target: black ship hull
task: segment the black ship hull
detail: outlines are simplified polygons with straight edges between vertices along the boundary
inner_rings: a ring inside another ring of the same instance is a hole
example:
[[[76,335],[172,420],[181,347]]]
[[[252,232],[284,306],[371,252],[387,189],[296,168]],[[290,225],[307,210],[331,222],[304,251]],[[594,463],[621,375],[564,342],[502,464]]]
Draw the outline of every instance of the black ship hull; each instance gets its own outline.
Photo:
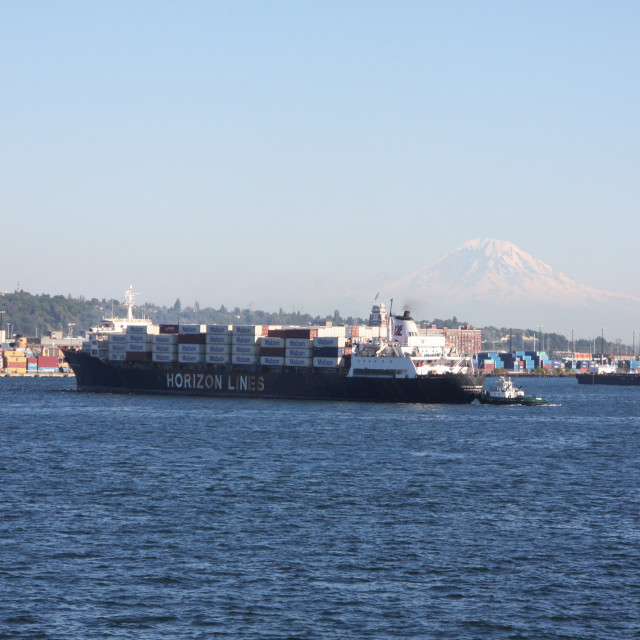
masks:
[[[640,386],[640,374],[614,374],[602,374],[583,373],[575,375],[579,384],[593,384],[619,386]]]
[[[77,388],[81,391],[222,397],[265,398],[412,403],[440,403],[463,404],[472,402],[482,390],[483,376],[475,374],[446,374],[412,378],[350,377],[333,371],[328,372],[311,369],[307,371],[285,369],[274,371],[263,367],[218,369],[205,365],[198,366],[177,364],[106,362],[80,351],[66,350],[65,358],[76,376]]]

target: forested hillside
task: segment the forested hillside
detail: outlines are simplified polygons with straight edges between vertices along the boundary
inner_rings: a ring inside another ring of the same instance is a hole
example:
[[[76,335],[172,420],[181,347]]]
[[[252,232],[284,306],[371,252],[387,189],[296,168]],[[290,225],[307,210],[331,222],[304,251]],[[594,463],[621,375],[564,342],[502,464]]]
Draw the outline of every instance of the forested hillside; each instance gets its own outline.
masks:
[[[126,317],[126,309],[116,300],[74,298],[70,296],[41,294],[33,295],[26,292],[0,294],[0,320],[4,329],[9,328],[10,333],[33,337],[41,336],[50,331],[61,331],[66,335],[71,327],[75,336],[100,323],[103,317]],[[198,304],[183,308],[178,298],[172,307],[160,307],[153,304],[145,304],[136,310],[137,317],[146,317],[157,323],[278,324],[310,325],[329,320],[337,324],[357,324],[366,322],[367,318],[342,317],[338,309],[325,316],[313,316],[296,312],[287,313],[281,309],[277,312],[267,312],[260,310],[235,308],[229,311],[223,304],[219,309],[207,308],[201,309]],[[495,351],[514,349],[557,351],[571,351],[570,340],[568,336],[555,333],[541,334],[531,329],[515,329],[491,326],[483,328],[483,349]],[[577,352],[599,352],[603,347],[601,339],[590,341],[576,338],[573,346]],[[630,346],[611,343],[604,339],[604,353],[627,353]],[[434,319],[430,321],[438,327],[454,328],[466,323],[454,319]]]

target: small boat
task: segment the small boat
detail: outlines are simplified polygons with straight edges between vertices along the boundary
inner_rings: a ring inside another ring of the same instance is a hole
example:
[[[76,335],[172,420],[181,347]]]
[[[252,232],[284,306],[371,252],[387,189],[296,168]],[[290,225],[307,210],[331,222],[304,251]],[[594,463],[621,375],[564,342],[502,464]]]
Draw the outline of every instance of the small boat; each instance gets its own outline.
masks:
[[[493,389],[485,390],[477,397],[482,404],[511,405],[544,405],[548,404],[548,400],[539,396],[526,396],[522,387],[516,388],[508,377],[497,378]]]

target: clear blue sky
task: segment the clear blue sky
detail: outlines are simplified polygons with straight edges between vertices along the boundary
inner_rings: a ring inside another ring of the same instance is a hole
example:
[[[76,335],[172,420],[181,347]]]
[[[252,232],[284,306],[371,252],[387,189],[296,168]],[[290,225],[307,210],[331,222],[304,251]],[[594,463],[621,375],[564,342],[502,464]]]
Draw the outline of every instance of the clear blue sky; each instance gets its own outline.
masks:
[[[640,134],[640,2],[374,2],[181,2],[5,2],[0,5],[0,205],[2,224],[0,289],[14,291],[17,281],[29,292],[118,298],[131,282],[146,302],[219,305],[332,313],[313,301],[325,291],[355,288],[379,271],[398,276],[429,264],[475,236],[507,239],[584,284],[640,296],[638,273]]]

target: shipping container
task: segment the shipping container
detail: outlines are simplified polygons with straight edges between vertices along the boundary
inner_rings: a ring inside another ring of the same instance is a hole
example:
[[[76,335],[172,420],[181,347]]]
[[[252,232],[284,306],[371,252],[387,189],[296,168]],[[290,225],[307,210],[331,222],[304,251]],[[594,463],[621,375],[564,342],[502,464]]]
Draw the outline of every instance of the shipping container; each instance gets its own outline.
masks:
[[[206,344],[227,345],[231,345],[231,334],[206,334]]]
[[[54,373],[59,372],[59,368],[58,366],[52,367],[54,366],[38,366],[38,373]]]
[[[312,345],[312,340],[308,338],[295,338],[287,337],[285,343],[285,347],[296,348],[304,348],[309,349]]]
[[[205,329],[206,329],[206,325],[194,324],[180,324],[178,330],[178,334],[184,335],[204,333]]]
[[[126,343],[129,344],[135,343],[142,344],[152,344],[152,335],[148,334],[138,333],[134,333],[132,334],[126,334]]]
[[[182,363],[191,364],[199,364],[204,362],[204,353],[178,353],[178,362]]]
[[[151,352],[127,352],[126,354],[125,361],[130,362],[151,362],[151,358],[152,356]]]
[[[313,357],[327,357],[329,358],[343,356],[345,352],[345,348],[341,348],[336,346],[330,347],[313,347]]]
[[[232,334],[231,340],[231,344],[236,345],[251,345],[256,344],[260,341],[260,336],[249,334]]]
[[[231,351],[232,355],[250,355],[254,356],[258,354],[260,347],[256,344],[251,344],[247,345],[243,344],[235,344],[231,346]]]
[[[206,345],[202,344],[178,344],[178,354],[204,354]]]
[[[313,358],[313,350],[310,348],[295,348],[287,347],[285,350],[285,357],[298,358]]]
[[[231,354],[231,345],[223,344],[206,344],[205,347],[205,352],[209,354]]]
[[[316,337],[318,332],[318,328],[271,328],[268,333],[269,337],[282,337],[292,339],[308,339]]]
[[[118,352],[121,353],[125,353],[128,349],[127,344],[121,344],[118,343],[114,344],[109,344],[108,348],[108,352],[110,353],[114,353]]]
[[[278,348],[283,349],[285,346],[285,337],[279,337],[263,336],[260,343],[262,348]]]
[[[208,364],[228,364],[231,358],[230,354],[224,354],[206,353],[205,356],[205,362]]]
[[[60,362],[58,356],[39,356],[37,360],[38,360],[38,367],[59,367]]]
[[[177,354],[173,353],[162,353],[154,351],[152,354],[152,362],[166,363],[175,362],[177,359]]]
[[[209,335],[226,335],[230,333],[232,328],[230,325],[225,325],[208,324],[206,327],[206,333]]]
[[[267,335],[268,326],[264,325],[234,325],[231,332],[235,335],[245,335],[260,336]]]
[[[264,366],[283,366],[285,360],[283,356],[260,355],[260,364]]]
[[[139,334],[154,334],[159,332],[159,326],[151,324],[142,324],[138,325],[132,324],[134,325],[128,325],[126,329],[126,333],[130,335]]]
[[[116,343],[125,344],[128,338],[128,335],[124,333],[114,333],[112,334],[108,334],[107,340],[109,344]]]
[[[261,346],[260,351],[261,356],[272,357],[280,357],[284,358],[285,354],[285,347],[275,348]]]
[[[319,337],[315,338],[314,343],[314,347],[338,347],[345,348],[346,340],[344,336],[335,336],[333,337]]]
[[[151,345],[144,343],[132,343],[126,345],[126,353],[134,353],[138,354],[143,353],[151,353]],[[113,345],[114,348],[117,345]]]
[[[159,324],[159,334],[167,334],[165,335],[174,334],[179,334],[179,324]]]
[[[343,357],[313,357],[313,367],[323,368],[330,367],[337,367],[341,365],[343,361]]]
[[[255,365],[258,361],[258,357],[255,355],[232,354],[231,359],[232,364],[243,365]]]
[[[178,344],[198,344],[202,345],[206,344],[206,340],[207,336],[205,333],[201,333],[197,334],[182,334],[178,336]]]
[[[152,344],[155,345],[161,344],[166,345],[177,345],[178,341],[178,334],[160,334],[152,336]]]
[[[159,343],[152,346],[152,353],[178,354],[178,344],[167,344]]]
[[[296,367],[311,367],[313,362],[313,358],[285,357],[285,366]]]
[[[109,354],[108,359],[112,361],[125,361],[126,359],[126,353],[112,353],[114,354]]]

